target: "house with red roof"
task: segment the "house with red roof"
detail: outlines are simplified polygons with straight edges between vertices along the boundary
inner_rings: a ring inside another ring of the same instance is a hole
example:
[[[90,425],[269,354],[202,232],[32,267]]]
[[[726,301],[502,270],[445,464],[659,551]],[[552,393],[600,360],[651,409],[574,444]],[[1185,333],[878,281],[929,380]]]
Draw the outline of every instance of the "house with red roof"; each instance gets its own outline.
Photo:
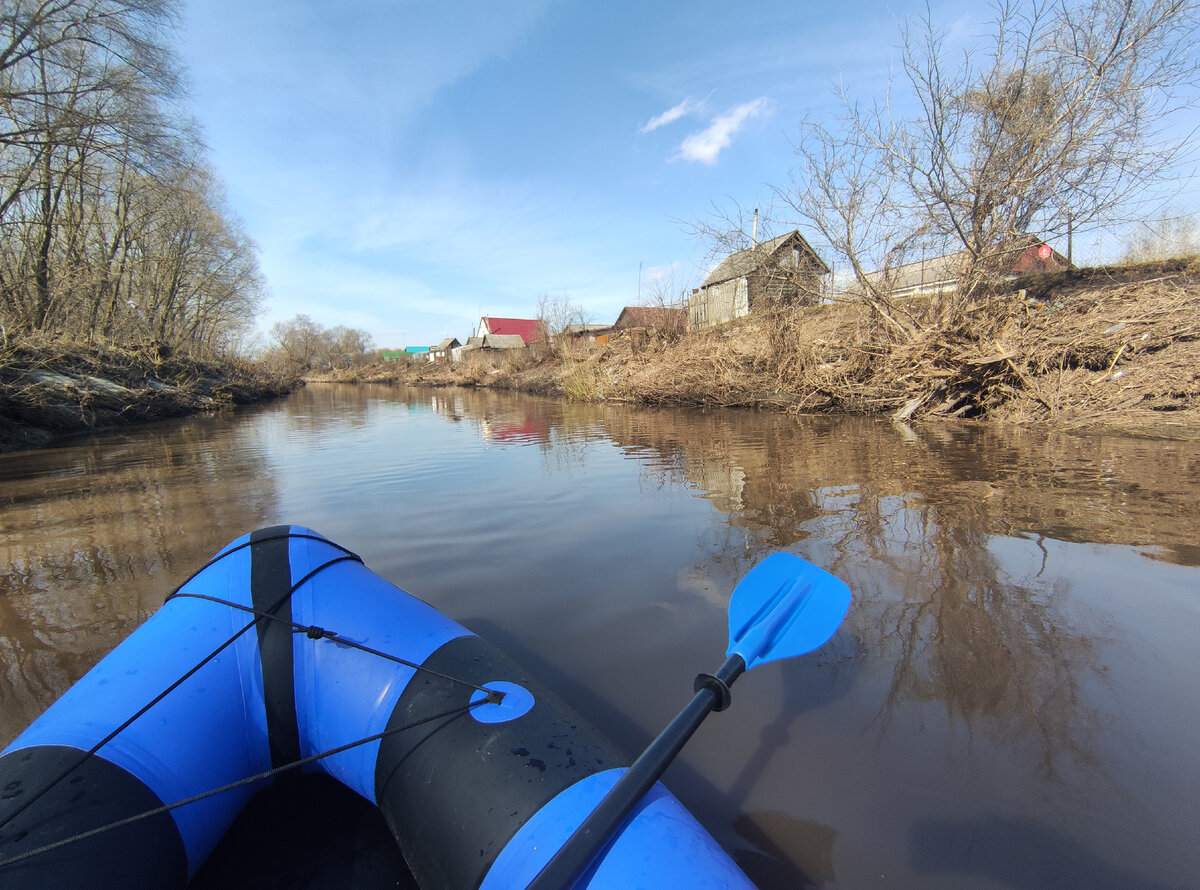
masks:
[[[894,267],[890,270],[868,273],[868,278],[877,286],[888,291],[893,298],[947,294],[957,291],[963,270],[971,260],[966,251],[961,250],[946,255],[928,258]],[[1026,235],[1014,246],[1006,250],[997,260],[999,277],[1009,280],[1025,275],[1060,271],[1073,267],[1067,258],[1032,235]]]
[[[540,322],[536,319],[504,318],[484,315],[481,319],[477,333],[478,337],[514,335],[520,336],[526,346],[534,342],[544,339],[544,331]]]

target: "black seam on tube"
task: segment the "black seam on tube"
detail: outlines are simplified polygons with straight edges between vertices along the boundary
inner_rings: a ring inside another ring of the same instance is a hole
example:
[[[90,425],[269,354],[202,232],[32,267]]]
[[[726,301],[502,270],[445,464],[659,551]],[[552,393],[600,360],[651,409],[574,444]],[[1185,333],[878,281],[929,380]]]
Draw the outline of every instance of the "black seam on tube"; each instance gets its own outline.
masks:
[[[301,754],[294,688],[293,634],[289,625],[261,617],[256,624],[263,678],[264,700],[272,767],[279,767],[299,759]],[[289,622],[292,617],[291,600],[290,539],[279,534],[289,530],[288,526],[261,529],[251,533],[251,596],[253,607]]]

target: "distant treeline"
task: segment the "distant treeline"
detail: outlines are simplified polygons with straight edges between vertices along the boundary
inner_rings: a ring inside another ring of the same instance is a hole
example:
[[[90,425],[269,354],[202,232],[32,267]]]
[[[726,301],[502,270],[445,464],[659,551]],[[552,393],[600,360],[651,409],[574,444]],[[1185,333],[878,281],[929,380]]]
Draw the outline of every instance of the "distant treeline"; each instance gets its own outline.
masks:
[[[219,354],[239,344],[261,302],[264,289],[254,245],[225,204],[222,187],[207,163],[195,126],[180,106],[180,69],[168,46],[178,11],[174,0],[0,0],[0,324],[4,338],[32,334],[90,342],[154,344],[199,355]]]

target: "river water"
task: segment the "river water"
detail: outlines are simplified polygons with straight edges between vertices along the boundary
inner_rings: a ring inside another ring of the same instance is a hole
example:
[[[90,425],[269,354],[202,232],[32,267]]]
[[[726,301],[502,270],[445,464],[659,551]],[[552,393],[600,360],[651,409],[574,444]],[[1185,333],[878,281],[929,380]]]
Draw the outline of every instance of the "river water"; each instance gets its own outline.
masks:
[[[230,416],[192,418],[0,457],[0,743],[8,741],[161,603],[164,596],[229,540],[261,525],[306,524],[360,554],[368,566],[500,645],[634,753],[690,698],[693,676],[723,662],[727,596],[739,577],[772,550],[795,552],[845,579],[856,595],[842,631],[812,656],[758,667],[738,682],[730,710],[711,716],[664,779],[761,887],[1134,888],[1195,887],[1200,877],[1200,443],[956,426],[913,428],[854,418],[799,418],[743,411],[681,411],[570,404],[492,391],[310,386],[284,401]]]

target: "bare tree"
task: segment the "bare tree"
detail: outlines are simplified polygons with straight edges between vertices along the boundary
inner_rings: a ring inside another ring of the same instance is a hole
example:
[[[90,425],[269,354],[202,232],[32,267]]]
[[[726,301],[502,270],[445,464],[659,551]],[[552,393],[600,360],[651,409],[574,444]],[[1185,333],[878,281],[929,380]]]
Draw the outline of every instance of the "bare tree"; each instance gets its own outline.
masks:
[[[287,322],[275,322],[269,334],[276,344],[266,352],[264,359],[292,373],[303,373],[313,368],[331,365],[342,366],[364,360],[366,354],[372,347],[372,338],[366,331],[337,326],[328,330],[305,314],[299,314]]]
[[[543,294],[538,297],[537,318],[546,337],[552,339],[562,333],[570,326],[590,324],[590,316],[581,306],[573,302],[565,295],[554,296]]]
[[[1136,223],[1127,242],[1125,261],[1134,262],[1200,255],[1200,228],[1194,215],[1179,213],[1168,209],[1161,212],[1155,219]]]
[[[226,206],[217,178],[203,162],[193,125],[173,104],[178,95],[178,72],[165,37],[176,16],[175,0],[0,0],[0,323],[11,329],[98,340],[151,341],[163,347],[216,352],[238,342],[261,303],[263,288],[254,245]]]
[[[851,272],[856,289],[886,306],[888,271],[919,251],[960,256],[959,289],[938,311],[956,313],[987,295],[987,287],[1016,251],[1028,246],[1031,233],[1046,239],[1063,233],[1068,224],[1106,223],[1169,170],[1185,148],[1185,140],[1169,138],[1165,126],[1173,112],[1189,104],[1197,71],[1197,7],[1193,0],[1001,0],[985,47],[956,52],[947,33],[927,17],[903,28],[901,89],[918,113],[894,115],[892,96],[867,106],[846,99],[843,119],[830,126],[806,123],[795,148],[799,159],[790,186],[777,190],[784,203],[821,236],[839,266]]]

